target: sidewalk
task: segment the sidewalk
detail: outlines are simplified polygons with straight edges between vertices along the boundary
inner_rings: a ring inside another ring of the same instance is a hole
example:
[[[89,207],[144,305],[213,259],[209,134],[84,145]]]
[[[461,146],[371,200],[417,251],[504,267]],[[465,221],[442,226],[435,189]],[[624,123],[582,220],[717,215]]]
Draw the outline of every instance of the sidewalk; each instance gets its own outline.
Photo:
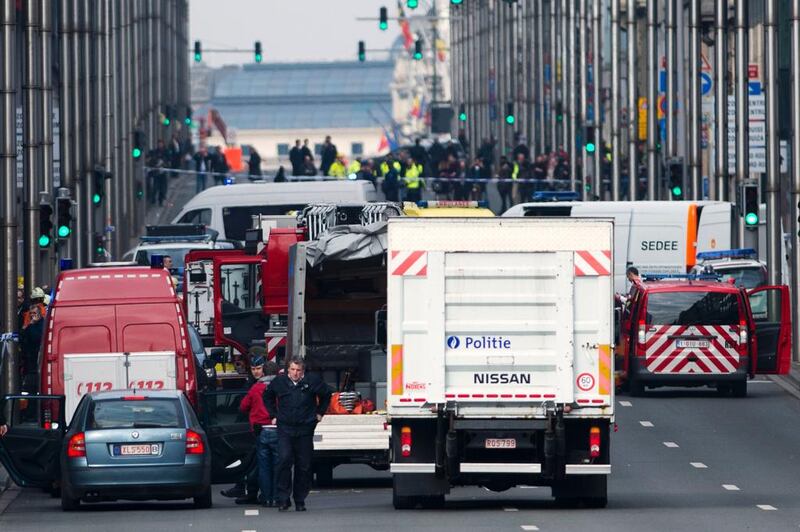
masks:
[[[800,363],[794,362],[793,361],[789,374],[785,375],[772,375],[768,377],[798,399],[800,399]]]

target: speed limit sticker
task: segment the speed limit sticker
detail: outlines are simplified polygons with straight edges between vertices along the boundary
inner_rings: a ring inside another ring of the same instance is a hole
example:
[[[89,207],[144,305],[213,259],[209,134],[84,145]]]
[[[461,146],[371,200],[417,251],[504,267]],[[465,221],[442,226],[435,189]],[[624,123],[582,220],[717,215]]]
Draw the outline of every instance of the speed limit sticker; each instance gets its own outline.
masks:
[[[587,373],[582,373],[584,374],[579,375],[576,382],[579,389],[583,391],[588,391],[592,389],[595,385],[595,379],[591,374]]]

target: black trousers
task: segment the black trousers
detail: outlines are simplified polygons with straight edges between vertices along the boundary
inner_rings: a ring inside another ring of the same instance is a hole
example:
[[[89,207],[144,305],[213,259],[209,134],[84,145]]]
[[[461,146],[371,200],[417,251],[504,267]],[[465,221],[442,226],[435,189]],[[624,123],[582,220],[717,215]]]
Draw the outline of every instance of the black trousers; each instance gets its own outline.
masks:
[[[313,433],[301,435],[290,434],[279,430],[278,437],[277,500],[282,502],[290,500],[291,494],[296,504],[303,504],[310,490],[312,478]],[[292,470],[294,466],[294,477],[292,480]]]

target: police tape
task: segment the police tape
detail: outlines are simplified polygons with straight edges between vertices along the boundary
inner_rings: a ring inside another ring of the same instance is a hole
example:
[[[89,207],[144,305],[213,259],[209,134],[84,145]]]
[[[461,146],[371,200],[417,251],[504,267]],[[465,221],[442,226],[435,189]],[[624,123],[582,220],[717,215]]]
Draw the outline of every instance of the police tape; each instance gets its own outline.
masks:
[[[7,332],[5,333],[0,333],[0,342],[18,342],[19,340],[19,335],[15,332]]]

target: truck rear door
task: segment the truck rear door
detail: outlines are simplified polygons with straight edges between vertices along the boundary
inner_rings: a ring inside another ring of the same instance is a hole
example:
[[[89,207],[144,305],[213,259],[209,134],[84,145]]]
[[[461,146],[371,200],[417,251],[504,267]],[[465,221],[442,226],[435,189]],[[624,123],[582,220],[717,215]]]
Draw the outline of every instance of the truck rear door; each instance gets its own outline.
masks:
[[[755,353],[757,353],[756,374],[788,374],[791,366],[791,332],[792,328],[789,289],[785,284],[780,286],[766,286],[753,289],[747,292],[755,328]]]

